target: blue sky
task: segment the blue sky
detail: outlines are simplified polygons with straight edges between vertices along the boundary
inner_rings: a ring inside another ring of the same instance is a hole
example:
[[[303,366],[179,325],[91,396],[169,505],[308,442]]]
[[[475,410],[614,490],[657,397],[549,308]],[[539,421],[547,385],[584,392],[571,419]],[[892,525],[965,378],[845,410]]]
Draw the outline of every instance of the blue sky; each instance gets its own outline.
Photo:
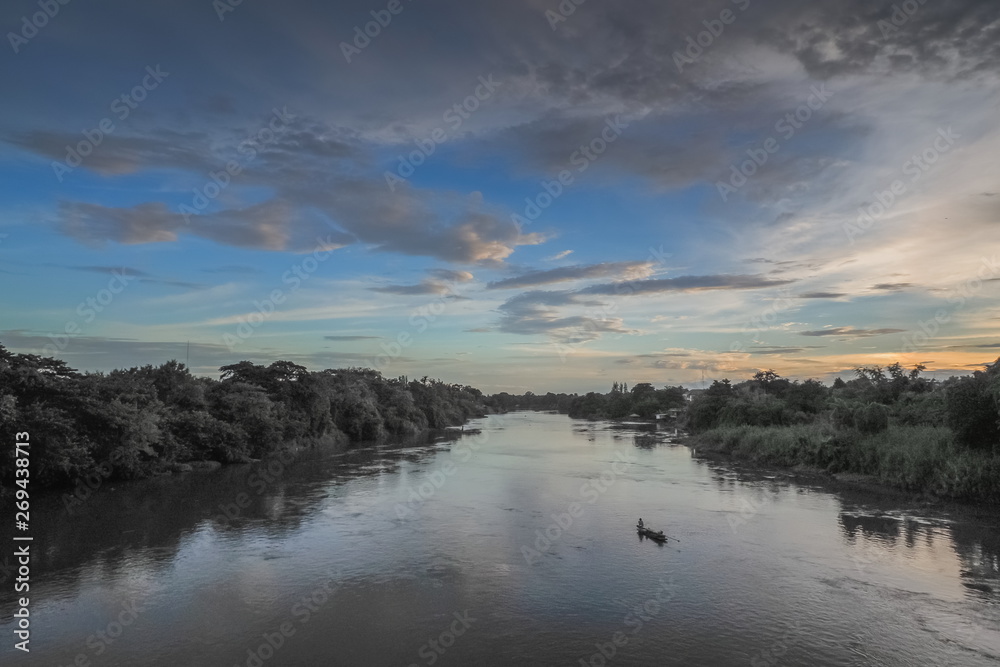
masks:
[[[938,376],[967,373],[1000,355],[998,219],[1000,8],[993,2],[896,3],[706,2],[585,3],[564,17],[557,2],[522,0],[484,5],[448,1],[388,3],[344,2],[100,2],[48,5],[16,0],[0,9],[6,51],[0,58],[5,94],[0,131],[0,218],[1,342],[14,351],[55,355],[80,369],[99,370],[188,358],[194,371],[210,375],[232,361],[290,359],[313,369],[368,365],[390,375],[435,376],[497,392],[605,390],[613,380],[693,385],[771,368],[789,377],[828,379],[863,364],[924,363]],[[375,35],[353,45],[358,29]]]

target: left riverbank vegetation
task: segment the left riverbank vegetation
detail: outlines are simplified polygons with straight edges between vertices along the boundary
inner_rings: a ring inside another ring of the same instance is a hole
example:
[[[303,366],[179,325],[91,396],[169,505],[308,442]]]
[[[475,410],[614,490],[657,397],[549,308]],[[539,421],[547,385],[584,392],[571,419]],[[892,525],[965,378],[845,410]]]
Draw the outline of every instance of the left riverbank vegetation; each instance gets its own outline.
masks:
[[[136,479],[175,470],[192,461],[245,462],[263,457],[279,449],[328,442],[346,443],[415,436],[427,431],[460,424],[487,411],[480,390],[432,379],[385,378],[376,370],[353,368],[313,372],[285,360],[264,366],[245,361],[220,368],[220,380],[193,376],[185,365],[176,361],[102,373],[79,373],[61,360],[29,354],[13,354],[0,344],[0,442],[14,442],[15,431],[30,431],[32,446],[32,481],[35,488],[64,486],[110,468],[113,479]],[[6,485],[14,479],[13,447],[0,450],[0,477]]]
[[[732,385],[728,380],[716,381],[693,399],[687,409],[684,422],[692,435],[690,443],[702,452],[717,452],[765,464],[785,466],[805,465],[834,473],[861,475],[874,482],[930,496],[1000,504],[1000,360],[971,375],[937,381],[920,376],[924,366],[905,369],[899,364],[856,368],[854,378],[846,382],[838,378],[831,387],[814,380],[796,383],[769,371],[760,371],[750,380]]]

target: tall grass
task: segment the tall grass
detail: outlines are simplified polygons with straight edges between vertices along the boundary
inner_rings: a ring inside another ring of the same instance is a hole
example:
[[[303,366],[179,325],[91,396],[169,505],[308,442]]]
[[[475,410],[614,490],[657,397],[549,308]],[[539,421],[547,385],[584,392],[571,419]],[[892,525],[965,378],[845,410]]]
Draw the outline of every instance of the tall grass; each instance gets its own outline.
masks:
[[[711,429],[695,436],[692,443],[697,447],[762,464],[783,466],[806,465],[821,468],[833,473],[846,472],[872,476],[879,482],[899,489],[976,502],[1000,503],[1000,455],[956,446],[953,432],[946,427],[919,425],[893,425],[878,434],[864,434],[854,429],[836,429],[829,424],[816,423],[790,426],[734,426]]]
[[[764,464],[787,466],[802,464],[826,467],[828,463],[827,459],[832,455],[834,434],[831,428],[815,424],[786,426],[724,426],[709,430],[697,435],[694,440],[697,447]]]

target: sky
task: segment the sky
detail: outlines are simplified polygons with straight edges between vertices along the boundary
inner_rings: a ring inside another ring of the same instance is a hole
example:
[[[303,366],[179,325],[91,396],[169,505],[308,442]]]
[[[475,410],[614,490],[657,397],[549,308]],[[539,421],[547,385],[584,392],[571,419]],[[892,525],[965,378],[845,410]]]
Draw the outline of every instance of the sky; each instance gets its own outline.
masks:
[[[179,359],[204,376],[231,362],[290,360],[310,368],[371,367],[390,377],[437,377],[494,392],[607,391],[613,381],[701,386],[717,378],[744,379],[764,368],[797,379],[848,377],[857,365],[924,364],[935,378],[968,373],[1000,357],[1000,170],[1000,5],[993,0],[804,2],[800,0],[608,1],[300,0],[95,1],[9,0],[0,9],[0,82],[0,343],[13,351],[59,357],[80,370],[100,371]]]

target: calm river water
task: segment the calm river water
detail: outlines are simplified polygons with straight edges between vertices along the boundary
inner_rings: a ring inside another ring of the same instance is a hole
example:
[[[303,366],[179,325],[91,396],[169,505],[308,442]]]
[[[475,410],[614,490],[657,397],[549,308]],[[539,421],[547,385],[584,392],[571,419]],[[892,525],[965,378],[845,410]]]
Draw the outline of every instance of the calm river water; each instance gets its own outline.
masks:
[[[0,663],[7,665],[323,666],[496,665],[1000,665],[1000,515],[926,507],[831,489],[784,471],[769,472],[696,459],[689,449],[641,426],[579,421],[555,414],[514,413],[476,421],[483,433],[421,446],[376,446],[346,451],[309,451],[293,459],[105,487],[69,514],[58,498],[34,499],[30,656],[14,650],[12,572],[3,570]],[[633,525],[638,517],[675,538],[662,545],[639,537]],[[0,565],[12,562],[6,545]]]

